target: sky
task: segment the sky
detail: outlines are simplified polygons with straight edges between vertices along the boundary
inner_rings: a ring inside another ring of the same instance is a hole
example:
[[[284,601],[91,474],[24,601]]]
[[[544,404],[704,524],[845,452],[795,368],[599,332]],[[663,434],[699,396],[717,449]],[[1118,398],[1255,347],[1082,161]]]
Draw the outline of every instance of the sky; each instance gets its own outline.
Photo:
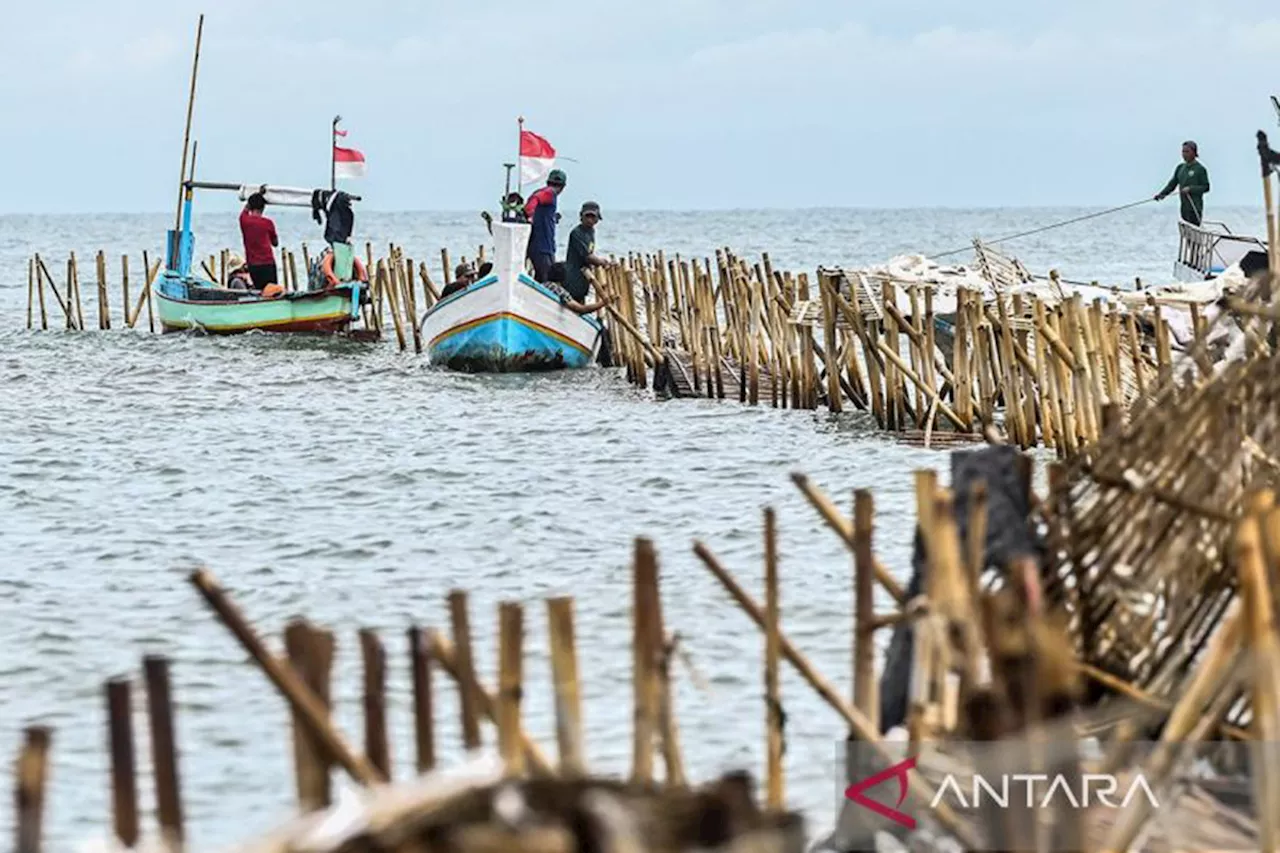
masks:
[[[1112,206],[1154,195],[1174,169],[1182,139],[1196,139],[1211,177],[1213,205],[1257,204],[1261,196],[1253,133],[1280,130],[1267,96],[1280,91],[1280,6],[1258,0],[972,0],[647,0],[640,2],[469,0],[219,0],[202,4],[180,0],[48,0],[10,5],[0,37],[0,113],[5,117],[0,172],[0,213],[167,211],[176,197],[197,16],[206,12],[193,126],[199,179],[312,187],[328,184],[330,120],[341,113],[349,144],[367,155],[369,177],[346,185],[375,210],[470,210],[494,206],[516,147],[518,116],[557,148],[572,187],[617,210],[860,207]]]

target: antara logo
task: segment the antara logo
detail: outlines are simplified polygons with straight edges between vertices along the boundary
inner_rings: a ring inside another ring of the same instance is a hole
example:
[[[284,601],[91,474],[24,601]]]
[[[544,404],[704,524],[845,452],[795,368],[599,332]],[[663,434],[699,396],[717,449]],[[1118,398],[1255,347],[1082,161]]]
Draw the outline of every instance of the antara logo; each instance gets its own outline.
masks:
[[[963,788],[953,775],[948,773],[931,802],[931,808],[936,808],[948,791],[952,792],[955,805],[961,808],[977,808],[983,804],[984,799],[1000,807],[1008,807],[1019,784],[1025,789],[1025,805],[1029,808],[1048,808],[1055,805],[1069,804],[1073,807],[1087,809],[1097,805],[1109,808],[1126,808],[1139,795],[1145,796],[1153,810],[1158,810],[1160,805],[1150,785],[1142,774],[1135,775],[1121,802],[1112,801],[1121,787],[1118,778],[1109,774],[1081,774],[1074,782],[1062,774],[1007,774],[994,777],[995,783],[978,773],[971,778],[970,795],[967,799]],[[1044,790],[1043,796],[1037,796],[1037,790]]]
[[[1088,809],[1096,805],[1115,809],[1126,808],[1138,796],[1144,796],[1153,810],[1160,809],[1159,801],[1144,775],[1138,774],[1129,782],[1121,800],[1119,796],[1122,786],[1116,776],[1108,774],[1082,774],[1073,780],[1064,774],[1039,774],[1027,773],[987,777],[977,773],[969,779],[968,793],[954,774],[947,774],[930,802],[930,808],[935,809],[944,802],[963,809],[979,808],[986,802],[1004,808],[1023,801],[1028,808],[1043,808],[1068,804],[1074,808]],[[917,766],[914,756],[849,786],[845,792],[846,799],[908,829],[916,829],[917,821],[900,809],[908,794],[908,773]],[[868,798],[865,792],[890,779],[898,781],[898,798],[892,807]],[[1025,790],[1025,797],[1014,798],[1019,786]]]

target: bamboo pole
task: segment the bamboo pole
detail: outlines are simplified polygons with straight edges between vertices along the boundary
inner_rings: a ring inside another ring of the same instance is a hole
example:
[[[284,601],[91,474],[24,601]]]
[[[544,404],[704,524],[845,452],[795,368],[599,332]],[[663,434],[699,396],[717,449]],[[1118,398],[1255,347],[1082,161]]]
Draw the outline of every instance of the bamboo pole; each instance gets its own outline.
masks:
[[[855,622],[853,651],[854,669],[854,706],[861,712],[876,731],[880,730],[878,686],[875,676],[874,600],[875,562],[873,547],[874,517],[874,500],[870,491],[864,489],[854,492],[854,604]]]
[[[269,652],[235,605],[218,585],[215,578],[206,570],[196,570],[189,579],[211,607],[295,710],[301,714],[332,756],[354,780],[363,785],[368,785],[385,780],[367,758],[354,752],[327,719],[327,712],[323,705],[290,667],[283,664]]]
[[[434,702],[432,677],[433,663],[423,629],[413,625],[407,632],[409,641],[412,679],[417,773],[423,774],[433,770],[436,765],[434,731]]]
[[[23,746],[17,760],[15,775],[15,853],[40,853],[42,846],[45,791],[48,775],[48,757],[52,736],[52,729],[42,726],[32,726],[25,729]]]
[[[41,330],[48,330],[48,319],[44,289],[44,280],[40,271],[39,257],[38,253],[33,259],[32,263],[40,312],[40,316]]]
[[[156,803],[156,812],[161,838],[171,851],[182,850],[185,836],[179,772],[168,659],[158,656],[148,656],[143,659]]]
[[[1251,689],[1251,731],[1257,744],[1255,756],[1251,761],[1251,779],[1255,804],[1280,804],[1280,698],[1280,636],[1277,632],[1274,592],[1269,584],[1260,519],[1251,514],[1240,522],[1237,530],[1235,548],[1240,585],[1243,598],[1243,610],[1252,668]],[[1275,853],[1280,847],[1280,816],[1274,808],[1259,808],[1260,852]]]
[[[111,326],[108,290],[106,275],[105,253],[99,249],[95,259],[97,292],[98,296],[98,309],[100,330],[109,330]]]
[[[835,307],[832,292],[833,287],[829,279],[825,274],[819,273],[819,286],[822,298],[824,355],[825,368],[827,381],[827,396],[829,409],[837,414],[843,411],[838,369],[835,359],[836,342]]]
[[[122,679],[114,679],[106,684],[106,693],[109,723],[109,735],[114,834],[125,848],[135,847],[139,837],[139,822],[137,796],[136,764],[132,720],[131,693],[129,681]]]
[[[481,743],[478,713],[478,698],[473,686],[479,681],[475,675],[466,591],[454,590],[449,593],[448,604],[453,641],[456,652],[457,681],[459,686],[461,722],[464,746],[469,750],[480,749]]]
[[[657,563],[652,541],[645,538],[639,538],[635,541],[633,612],[633,685],[634,697],[632,781],[638,784],[647,784],[653,781],[653,751],[658,711],[656,690],[655,653],[653,638],[659,604],[658,591]]]
[[[148,252],[144,250],[143,256],[144,260],[144,266],[147,273],[147,279],[143,295],[139,299],[145,298],[147,307],[149,329],[153,334],[155,330],[152,293],[154,281],[159,272],[161,262],[157,261],[154,270],[150,265]],[[135,323],[137,316],[137,310],[135,310]]]
[[[26,318],[26,326],[27,330],[32,330],[34,325],[35,279],[35,266],[33,258],[28,259],[28,296]]]
[[[523,613],[521,605],[515,602],[503,602],[500,606],[499,622],[500,634],[499,686],[497,714],[499,748],[508,777],[518,777],[524,774],[524,754],[520,737],[522,730],[520,708],[522,685]]]
[[[372,764],[386,781],[392,778],[386,711],[386,653],[379,637],[373,629],[360,629],[359,636],[363,666],[363,704],[365,727],[366,754]]]
[[[450,282],[454,280],[450,264],[449,254],[447,248],[442,248],[440,254],[441,260],[442,280],[446,285]]]
[[[131,302],[130,297],[129,274],[129,259],[127,254],[121,254],[121,267],[122,277],[121,281],[123,321],[126,328],[132,328],[133,321],[130,315],[130,310]]]
[[[332,633],[315,629],[303,620],[296,620],[287,626],[284,635],[286,650],[291,665],[322,706],[328,721],[331,704],[331,673],[335,643]],[[323,810],[331,805],[330,763],[321,739],[314,734],[307,724],[303,715],[294,710],[292,714],[296,788],[300,810],[305,813]]]
[[[766,565],[765,570],[766,605],[765,618],[765,676],[767,740],[766,805],[769,810],[780,811],[784,807],[783,716],[779,687],[779,646],[780,612],[776,520],[774,510],[767,507],[764,511]]]
[[[407,349],[406,333],[402,322],[398,296],[398,285],[396,281],[396,271],[398,267],[393,260],[388,267],[383,261],[379,261],[378,270],[378,276],[382,290],[386,295],[396,334],[398,347],[401,352]]]
[[[78,265],[73,251],[68,260],[68,292],[74,294],[74,303],[76,320],[74,329],[83,331],[85,327],[78,273]]]
[[[412,329],[415,354],[422,354],[423,346],[419,321],[413,276],[414,265],[412,259],[406,259],[403,277],[406,309],[408,313],[408,322]]]
[[[556,698],[556,728],[560,775],[568,777],[582,776],[585,772],[582,726],[582,713],[575,636],[573,599],[568,597],[548,599],[547,606],[554,694]]]

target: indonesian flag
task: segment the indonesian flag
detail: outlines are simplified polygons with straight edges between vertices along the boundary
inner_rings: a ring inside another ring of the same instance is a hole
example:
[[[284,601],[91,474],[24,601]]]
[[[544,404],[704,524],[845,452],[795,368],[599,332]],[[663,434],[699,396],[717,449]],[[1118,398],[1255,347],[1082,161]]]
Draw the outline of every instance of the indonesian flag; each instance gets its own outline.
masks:
[[[333,149],[334,171],[335,177],[351,179],[364,177],[366,173],[366,166],[364,154],[357,149],[339,147],[335,145]]]
[[[556,153],[554,148],[543,137],[523,129],[520,134],[520,166],[521,182],[527,184],[539,184],[544,181],[554,166]]]

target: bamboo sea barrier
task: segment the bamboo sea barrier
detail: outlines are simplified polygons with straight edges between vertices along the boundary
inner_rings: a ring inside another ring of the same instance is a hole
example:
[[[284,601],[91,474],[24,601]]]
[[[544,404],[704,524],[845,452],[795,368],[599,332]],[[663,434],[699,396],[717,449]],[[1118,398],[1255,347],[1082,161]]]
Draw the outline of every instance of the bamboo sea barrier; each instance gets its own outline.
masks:
[[[1099,440],[1110,407],[1129,411],[1166,377],[1188,378],[1174,369],[1183,360],[1173,345],[1167,312],[1190,314],[1194,339],[1181,348],[1187,351],[1211,334],[1205,313],[1218,307],[1189,297],[1093,290],[1089,301],[1079,292],[1068,293],[1054,272],[1046,286],[1034,286],[1022,266],[977,243],[987,290],[962,287],[945,297],[955,304],[942,312],[938,287],[873,271],[819,268],[814,276],[775,270],[767,253],[753,264],[725,249],[712,259],[690,260],[660,252],[630,255],[596,275],[597,288],[616,297],[606,319],[617,342],[615,350],[631,381],[675,397],[733,398],[748,405],[867,412],[882,430],[953,442],[994,428],[1019,448],[1046,447],[1066,459]]]
[[[1080,292],[1068,292],[1054,272],[1042,287],[1018,263],[974,241],[985,290],[960,287],[948,293],[929,283],[896,279],[883,271],[820,268],[813,274],[776,270],[768,254],[752,264],[725,248],[704,259],[633,253],[594,273],[595,288],[610,300],[601,315],[611,341],[612,365],[623,369],[629,382],[667,397],[705,397],[782,408],[865,413],[880,430],[929,447],[981,442],[988,429],[1021,448],[1043,447],[1066,459],[1099,442],[1110,414],[1130,412],[1171,376],[1190,387],[1206,378],[1224,354],[1206,345],[1225,314],[1219,306],[1185,297],[1114,293],[1086,301]],[[450,252],[440,250],[442,280],[432,279],[431,266],[392,242],[381,255],[366,241],[363,259],[369,274],[371,300],[361,308],[361,324],[370,336],[388,335],[400,350],[423,354],[422,321],[450,278]],[[148,330],[156,330],[150,292],[160,266],[143,252],[143,281],[131,281],[129,256],[121,256],[119,273],[100,251],[95,259],[96,294],[89,300],[99,329],[138,328],[145,305]],[[28,263],[27,328],[85,330],[78,261],[72,253],[59,284],[39,254]],[[308,287],[298,279],[297,254],[306,272],[314,259],[305,243],[299,253],[282,247],[279,268],[287,292]],[[198,260],[197,269],[211,282],[226,283],[228,250]],[[1175,345],[1168,314],[1190,315],[1191,340]],[[1186,351],[1201,348],[1198,375],[1185,372]]]

